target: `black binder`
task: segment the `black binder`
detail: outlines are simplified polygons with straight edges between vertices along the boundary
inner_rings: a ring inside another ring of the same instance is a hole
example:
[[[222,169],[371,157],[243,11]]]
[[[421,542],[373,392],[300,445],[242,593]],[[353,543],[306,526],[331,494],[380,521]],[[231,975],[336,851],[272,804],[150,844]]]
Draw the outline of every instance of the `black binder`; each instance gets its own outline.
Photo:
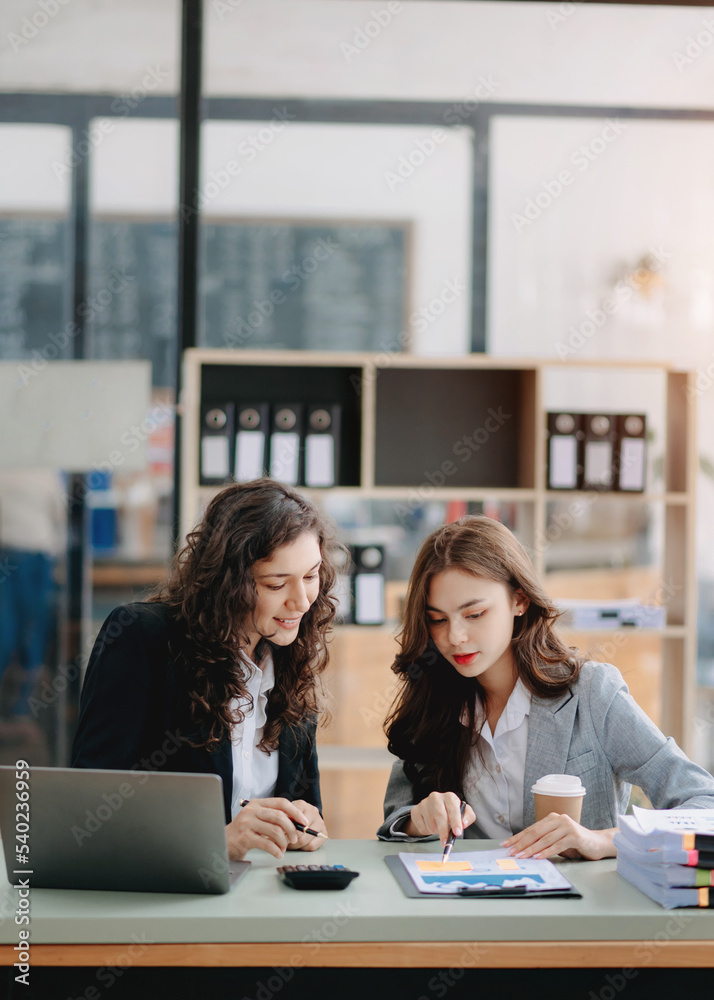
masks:
[[[613,490],[615,485],[615,468],[617,437],[616,419],[613,414],[584,414],[583,467],[583,475],[582,488],[586,490]]]
[[[268,458],[269,416],[270,407],[268,403],[244,403],[238,405],[236,421],[234,477],[237,482],[247,482],[260,478],[266,474]]]
[[[297,486],[301,481],[303,418],[303,405],[292,403],[277,403],[272,406],[269,468],[271,477],[288,485]]]
[[[332,487],[338,483],[339,440],[341,408],[339,405],[310,405],[307,409],[305,428],[304,482],[307,487]]]
[[[616,485],[617,489],[624,492],[643,492],[645,488],[646,472],[646,414],[621,414],[616,417],[618,451],[616,465],[617,480]]]
[[[580,486],[582,471],[582,441],[583,437],[582,424],[583,415],[579,413],[548,413],[548,489],[576,489]]]
[[[376,625],[383,624],[385,620],[385,552],[383,547],[378,545],[353,546],[354,576],[354,619],[356,624],[365,625]]]
[[[234,414],[235,408],[233,403],[212,404],[204,404],[201,409],[200,444],[200,485],[219,485],[230,481],[233,472],[232,459],[232,444],[234,432]]]

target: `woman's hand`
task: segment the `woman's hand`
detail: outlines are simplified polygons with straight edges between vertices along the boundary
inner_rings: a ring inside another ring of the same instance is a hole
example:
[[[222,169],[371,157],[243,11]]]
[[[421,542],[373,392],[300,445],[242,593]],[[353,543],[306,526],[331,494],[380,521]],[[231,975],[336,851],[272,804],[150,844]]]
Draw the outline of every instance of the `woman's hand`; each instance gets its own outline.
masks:
[[[557,855],[569,858],[579,858],[593,860],[616,856],[617,852],[612,840],[615,828],[595,831],[587,829],[566,815],[553,812],[546,817],[504,841],[501,845],[509,849],[509,854],[517,858],[532,858],[539,859]]]
[[[292,802],[285,798],[251,799],[232,820],[226,827],[229,856],[230,860],[242,860],[246,852],[253,848],[260,848],[280,860],[288,847],[297,847],[299,841],[306,837],[308,841],[319,839],[300,833],[295,829],[294,821],[310,826],[309,820],[314,820],[313,814],[301,808],[308,805],[302,801]],[[310,810],[315,808],[309,805]]]
[[[410,819],[405,826],[404,831],[408,836],[424,836],[436,833],[444,846],[451,830],[459,837],[465,828],[475,822],[475,815],[472,808],[466,803],[463,820],[461,816],[461,800],[454,792],[443,793],[433,792],[411,809]]]
[[[303,800],[295,800],[293,803],[307,818],[306,826],[318,832],[327,833],[326,827],[323,819],[317,807]],[[323,838],[319,837],[315,837],[306,833],[298,833],[298,837],[297,842],[288,844],[288,850],[297,850],[314,851],[320,848],[324,842]]]

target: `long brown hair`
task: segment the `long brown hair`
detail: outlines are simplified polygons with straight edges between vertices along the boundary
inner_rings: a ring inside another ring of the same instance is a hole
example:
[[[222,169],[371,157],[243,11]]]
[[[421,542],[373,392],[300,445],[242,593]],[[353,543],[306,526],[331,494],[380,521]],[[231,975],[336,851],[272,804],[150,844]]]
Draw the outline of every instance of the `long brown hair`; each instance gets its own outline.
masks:
[[[384,725],[391,752],[405,761],[405,772],[413,783],[416,802],[432,791],[455,791],[463,798],[463,773],[481,728],[476,729],[476,699],[486,708],[487,696],[478,679],[462,677],[437,650],[429,635],[426,612],[428,591],[433,576],[449,568],[458,568],[476,576],[504,584],[513,594],[520,589],[530,601],[523,616],[515,618],[511,644],[518,675],[532,694],[550,699],[564,693],[577,678],[582,660],[563,644],[552,628],[560,613],[541,586],[525,548],[505,525],[487,516],[468,516],[437,529],[422,543],[411,575],[405,602],[404,624],[398,638],[401,650],[391,667],[402,682]]]
[[[238,648],[247,644],[246,626],[254,622],[257,592],[252,570],[254,562],[269,558],[275,550],[306,533],[315,533],[322,554],[319,595],[301,620],[296,640],[286,647],[271,646],[275,667],[275,685],[270,695],[261,749],[276,749],[280,733],[285,726],[298,726],[321,708],[317,679],[328,663],[326,636],[335,614],[335,601],[331,593],[337,578],[329,554],[335,544],[332,526],[305,497],[280,483],[266,478],[227,487],[211,500],[200,525],[187,535],[186,544],[175,558],[168,582],[149,599],[168,603],[181,628],[180,649],[172,650],[182,665],[196,736],[188,742],[214,750],[251,706]],[[238,711],[230,712],[231,699],[238,699]],[[261,652],[262,638],[256,649],[256,658]]]

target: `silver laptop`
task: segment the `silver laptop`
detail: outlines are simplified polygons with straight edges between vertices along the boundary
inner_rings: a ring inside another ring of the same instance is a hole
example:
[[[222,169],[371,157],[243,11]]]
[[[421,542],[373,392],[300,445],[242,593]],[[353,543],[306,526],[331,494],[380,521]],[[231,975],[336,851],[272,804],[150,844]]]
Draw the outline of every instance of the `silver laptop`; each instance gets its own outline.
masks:
[[[29,767],[29,778],[16,777],[16,767],[0,766],[0,831],[9,882],[15,884],[29,868],[31,887],[218,894],[227,892],[249,866],[249,862],[228,862],[221,777],[207,774]],[[22,801],[29,782],[29,822]],[[29,825],[29,837],[22,836]]]

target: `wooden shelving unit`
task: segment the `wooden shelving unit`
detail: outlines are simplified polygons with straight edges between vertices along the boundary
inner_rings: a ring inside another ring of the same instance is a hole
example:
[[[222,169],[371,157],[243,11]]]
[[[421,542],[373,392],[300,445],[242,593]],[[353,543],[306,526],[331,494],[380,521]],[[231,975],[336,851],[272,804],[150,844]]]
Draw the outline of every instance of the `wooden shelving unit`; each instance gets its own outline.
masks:
[[[537,572],[545,575],[547,545],[537,542],[545,537],[549,504],[558,501],[603,500],[663,506],[664,548],[657,576],[669,585],[666,628],[629,630],[628,644],[641,643],[658,658],[658,690],[653,693],[651,679],[640,680],[641,700],[664,731],[690,752],[696,690],[696,584],[695,569],[696,409],[686,395],[696,375],[659,362],[607,360],[561,362],[548,359],[497,358],[485,354],[443,358],[396,354],[282,352],[191,349],[184,353],[184,389],[179,409],[182,420],[181,532],[186,535],[218,488],[198,485],[200,404],[248,400],[340,403],[347,414],[341,444],[343,484],[326,491],[306,491],[319,500],[326,494],[362,500],[385,500],[404,505],[452,500],[517,504],[517,534],[531,550]],[[631,494],[547,490],[546,423],[545,375],[548,369],[565,368],[582,373],[597,369],[659,373],[666,381],[666,396],[663,489]],[[325,777],[331,800],[336,802],[338,835],[371,836],[382,818],[379,809],[365,810],[365,788],[380,788],[380,804],[389,764],[381,724],[394,687],[389,667],[396,651],[395,628],[339,627],[333,641],[329,683],[334,702],[334,724],[321,734]],[[605,643],[608,633],[576,633],[595,645]],[[477,450],[457,446],[465,434],[480,444]]]

